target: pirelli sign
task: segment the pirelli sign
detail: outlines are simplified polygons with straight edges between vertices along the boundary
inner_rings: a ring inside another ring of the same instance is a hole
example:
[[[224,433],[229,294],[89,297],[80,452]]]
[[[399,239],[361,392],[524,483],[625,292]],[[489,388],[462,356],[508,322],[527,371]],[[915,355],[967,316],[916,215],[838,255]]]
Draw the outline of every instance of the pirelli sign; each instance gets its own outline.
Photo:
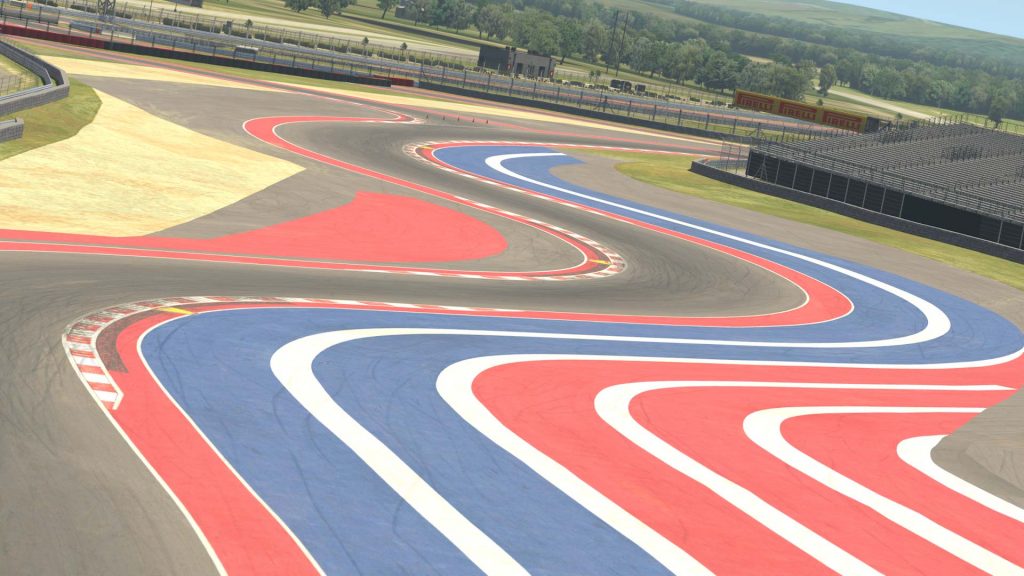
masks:
[[[817,106],[809,105],[804,103],[736,89],[734,103],[736,107],[760,111],[817,123],[851,131],[863,132],[869,128],[869,117]]]

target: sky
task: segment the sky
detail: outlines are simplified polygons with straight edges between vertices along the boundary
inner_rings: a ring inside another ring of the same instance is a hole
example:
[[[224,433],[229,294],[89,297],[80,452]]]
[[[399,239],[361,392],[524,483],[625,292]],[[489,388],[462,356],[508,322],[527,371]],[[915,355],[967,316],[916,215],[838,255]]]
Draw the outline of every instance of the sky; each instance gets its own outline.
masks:
[[[1017,37],[1024,38],[1024,0],[834,0],[847,4],[852,4],[965,27]]]

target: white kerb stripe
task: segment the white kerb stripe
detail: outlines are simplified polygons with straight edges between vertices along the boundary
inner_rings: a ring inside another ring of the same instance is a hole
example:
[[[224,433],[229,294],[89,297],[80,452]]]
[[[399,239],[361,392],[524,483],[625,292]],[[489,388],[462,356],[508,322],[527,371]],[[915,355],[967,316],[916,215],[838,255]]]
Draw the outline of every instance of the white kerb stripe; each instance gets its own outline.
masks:
[[[668,217],[663,215],[566,189],[521,175],[503,166],[504,161],[520,158],[560,156],[566,156],[561,153],[522,153],[501,155],[487,158],[485,162],[492,169],[507,176],[549,189],[645,216],[714,235],[802,260],[826,269],[832,270],[880,289],[901,299],[917,309],[925,317],[926,325],[919,332],[901,337],[875,341],[849,342],[832,344],[836,347],[850,347],[893,346],[920,343],[935,339],[947,333],[951,327],[950,320],[942,310],[924,299],[898,288],[860,273],[810,256],[779,248],[731,234]]]
[[[359,456],[369,467],[425,519],[435,527],[485,573],[500,575],[527,575],[527,571],[504,550],[465,517],[382,442],[362,426],[334,401],[313,373],[312,365],[316,357],[327,349],[355,338],[377,335],[393,335],[396,331],[384,329],[378,331],[370,330],[331,332],[308,336],[287,344],[275,352],[271,359],[272,371],[282,384],[305,409]]]
[[[630,413],[630,404],[636,396],[654,390],[693,387],[707,387],[818,388],[815,384],[756,383],[744,382],[640,382],[615,385],[603,390],[595,397],[595,409],[598,415],[614,429],[640,448],[679,472],[706,487],[750,517],[837,573],[845,575],[880,575],[881,573],[776,508],[748,489],[715,472],[674,447],[639,424]]]
[[[1024,523],[1024,509],[1021,508],[970,483],[940,467],[934,461],[931,455],[933,449],[946,436],[942,435],[935,435],[910,438],[902,441],[897,447],[897,454],[903,461],[929,477],[950,489],[996,512],[1004,515],[1019,522]]]
[[[744,421],[744,430],[749,438],[762,448],[792,467],[828,487],[874,510],[890,520],[938,547],[983,571],[1003,576],[1024,575],[1024,569],[937,523],[920,513],[881,495],[828,467],[792,446],[782,435],[781,426],[788,419],[803,416],[826,414],[874,414],[979,413],[982,408],[948,407],[888,407],[866,406],[814,406],[810,407],[787,407],[762,410],[748,415]]]
[[[444,369],[437,378],[437,389],[443,399],[465,420],[483,435],[521,461],[554,486],[634,543],[675,574],[698,575],[712,572],[675,544],[628,512],[559,463],[531,445],[502,424],[479,400],[472,391],[473,383],[479,374],[495,365],[493,356],[460,361]]]

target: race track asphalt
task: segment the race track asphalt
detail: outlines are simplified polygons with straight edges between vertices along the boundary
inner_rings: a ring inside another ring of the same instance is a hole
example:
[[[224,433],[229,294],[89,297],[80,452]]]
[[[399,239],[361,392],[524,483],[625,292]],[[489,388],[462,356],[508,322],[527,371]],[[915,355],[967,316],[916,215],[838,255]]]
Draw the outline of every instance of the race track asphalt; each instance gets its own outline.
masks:
[[[299,124],[281,128],[281,135],[312,150],[573,230],[616,250],[629,263],[626,271],[606,279],[569,282],[517,282],[392,275],[160,259],[34,252],[0,252],[0,448],[0,574],[207,574],[215,568],[178,508],[93,402],[70,365],[59,338],[70,321],[92,311],[125,302],[183,295],[293,296],[626,314],[731,315],[765,313],[789,309],[802,301],[803,293],[774,275],[736,259],[642,229],[494,188],[431,168],[407,156],[404,145],[439,140],[510,140],[609,145],[609,132],[519,121],[520,129],[504,126],[509,118],[475,118],[476,122],[440,120],[434,114],[425,124]],[[211,215],[160,233],[164,236],[203,238],[252,229],[345,204],[357,189],[416,196],[416,192],[323,165],[265,145],[242,131],[243,121],[260,116],[369,114],[345,102],[301,95],[89,77],[82,79],[95,87],[190,129],[301,164],[308,170]],[[558,169],[558,176],[583,186],[751,233],[818,250],[929,284],[990,308],[1024,328],[1024,293],[924,258],[831,231],[661,191],[624,178],[607,159],[581,156],[586,162]],[[948,468],[1017,502],[1022,502],[1021,394],[983,414],[945,441],[937,454]],[[509,270],[565,264],[573,258],[564,245],[531,229],[461,207],[454,207],[493,225],[509,240],[509,250],[473,265]],[[686,143],[659,137],[612,133],[611,137],[638,140],[636,148],[716,150],[716,144]],[[560,134],[531,134],[538,128]]]

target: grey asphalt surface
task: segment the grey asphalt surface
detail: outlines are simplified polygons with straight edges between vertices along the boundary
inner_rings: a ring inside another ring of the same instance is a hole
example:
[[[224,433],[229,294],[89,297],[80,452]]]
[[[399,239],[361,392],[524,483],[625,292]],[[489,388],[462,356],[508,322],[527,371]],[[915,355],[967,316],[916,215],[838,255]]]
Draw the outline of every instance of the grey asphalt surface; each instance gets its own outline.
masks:
[[[435,122],[419,126],[302,125],[282,128],[281,134],[325,153],[572,229],[618,250],[630,264],[625,273],[597,281],[531,283],[384,275],[151,259],[38,253],[0,253],[0,475],[0,574],[213,574],[213,566],[181,513],[88,395],[66,357],[59,338],[69,321],[99,308],[142,299],[188,295],[295,296],[611,313],[701,315],[762,313],[790,308],[802,298],[793,287],[756,267],[649,232],[490,187],[432,169],[402,155],[404,143],[440,139],[522,139],[530,136],[498,127]],[[345,203],[356,188],[403,194],[412,192],[328,168],[266,146],[241,132],[241,120],[263,115],[338,114],[353,112],[347,105],[299,96],[103,79],[88,79],[97,87],[189,128],[307,166],[310,170],[228,208],[163,234],[202,237],[254,228]],[[586,157],[587,164],[561,168],[559,175],[584,186],[816,250],[826,246],[832,254],[935,285],[1000,312],[1024,327],[1024,292],[913,255],[834,232],[662,191],[619,176],[606,159]],[[1014,477],[1000,478],[1002,453],[1020,455],[1024,441],[1004,438],[1003,427],[1014,431],[1013,412],[998,406],[952,437],[967,442],[944,463],[966,478],[976,473],[984,485],[1012,495]],[[564,258],[563,248],[547,242],[534,232],[487,219],[510,238],[511,249],[486,263],[513,268]],[[573,129],[575,141],[607,144],[594,130]],[[650,147],[664,146],[667,141],[650,138]],[[567,141],[568,137],[529,139]]]

